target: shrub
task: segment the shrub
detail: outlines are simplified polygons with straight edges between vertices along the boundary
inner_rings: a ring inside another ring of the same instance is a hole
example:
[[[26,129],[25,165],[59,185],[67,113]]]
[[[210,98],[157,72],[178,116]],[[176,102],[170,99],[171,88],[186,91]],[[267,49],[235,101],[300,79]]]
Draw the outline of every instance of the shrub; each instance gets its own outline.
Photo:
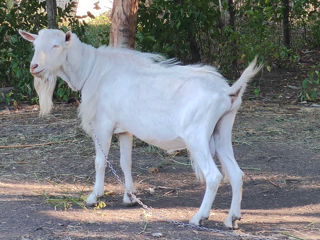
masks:
[[[230,78],[236,78],[239,74],[238,69],[241,70],[258,54],[269,68],[273,64],[287,68],[295,67],[299,61],[299,57],[297,49],[301,46],[300,41],[315,47],[320,45],[320,21],[320,15],[318,9],[320,5],[318,0],[293,1],[290,13],[290,20],[292,31],[292,48],[285,47],[282,42],[282,30],[283,10],[282,1],[259,0],[255,1],[234,1],[234,24],[230,21],[228,1],[222,1],[222,13],[220,13],[219,1],[199,0],[174,1],[162,0],[155,1],[150,5],[148,0],[142,0],[139,5],[138,20],[137,47],[142,50],[161,53],[169,57],[175,57],[184,63],[190,63],[199,62],[216,65],[224,75]],[[300,34],[302,26],[303,22],[306,34]]]
[[[32,77],[29,73],[29,65],[32,55],[32,46],[28,43],[20,38],[18,33],[18,29],[25,29],[32,32],[36,32],[47,25],[47,22],[45,12],[45,2],[40,3],[37,1],[23,1],[19,4],[15,3],[11,6],[8,1],[0,1],[0,20],[1,24],[0,29],[0,75],[2,88],[4,86],[12,86],[16,89],[10,97],[13,99],[26,100],[34,100],[35,92],[32,86]]]
[[[212,2],[196,0],[196,1],[187,0],[183,1],[165,1],[163,0],[155,1],[149,6],[142,0],[139,5],[137,35],[137,48],[141,50],[161,53],[168,57],[174,57],[185,63],[192,63],[201,61],[206,62],[212,62],[212,55],[208,54],[216,46],[209,41],[213,35],[219,36],[219,29],[215,27],[219,21],[219,15],[216,4]]]
[[[92,19],[85,26],[85,32],[83,36],[81,38],[82,41],[95,47],[98,47],[102,45],[108,45],[109,43],[109,39],[110,25],[111,23],[107,12],[106,12]]]
[[[320,64],[316,65],[318,66],[314,66],[312,70],[308,73],[308,77],[303,80],[302,85],[301,95],[301,100],[312,101],[312,102],[319,101],[320,99]]]
[[[185,63],[194,63],[199,62],[216,65],[224,75],[231,78],[236,78],[239,74],[238,69],[243,69],[247,63],[253,59],[255,55],[265,56],[272,53],[278,43],[277,38],[273,37],[277,33],[270,27],[263,24],[271,18],[271,13],[266,13],[264,8],[258,5],[251,3],[244,3],[235,13],[235,23],[232,27],[220,12],[218,1],[197,0],[173,1],[160,0],[153,2],[150,6],[145,3],[148,1],[140,1],[138,16],[137,47],[142,50],[161,53],[168,57],[174,57]],[[228,6],[223,0],[222,12],[228,12]]]

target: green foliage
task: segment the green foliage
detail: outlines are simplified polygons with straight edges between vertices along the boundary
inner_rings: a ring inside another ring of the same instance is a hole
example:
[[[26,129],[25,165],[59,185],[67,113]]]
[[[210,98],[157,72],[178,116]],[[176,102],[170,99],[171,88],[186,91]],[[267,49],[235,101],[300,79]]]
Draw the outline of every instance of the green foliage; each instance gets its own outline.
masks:
[[[161,0],[155,1],[150,6],[146,6],[145,1],[140,1],[138,16],[137,48],[145,51],[158,52],[170,57],[175,57],[184,62],[188,63],[200,61],[200,53],[204,56],[211,48],[209,39],[214,35],[218,35],[219,30],[213,26],[218,23],[218,12],[216,11],[217,5],[208,1],[203,1],[199,0],[193,1],[189,0],[181,1],[167,1]],[[206,55],[209,62],[212,56]]]
[[[294,0],[292,5],[293,5],[291,13],[291,17],[294,29],[297,33],[292,39],[295,43],[297,45],[301,47],[315,48],[319,48],[320,46],[320,0]]]
[[[304,79],[302,83],[301,100],[305,100],[314,102],[320,100],[320,64],[317,64],[319,65],[313,67],[312,71],[309,72],[307,78]]]
[[[0,98],[0,100],[4,101],[7,105],[10,105],[13,93],[13,92],[11,89],[9,92],[5,94],[3,93],[1,93]]]
[[[265,13],[263,8],[254,6],[254,4],[246,4],[237,11],[235,17],[237,20],[234,26],[227,24],[221,15],[219,8],[218,1],[189,0],[181,1],[172,1],[160,0],[153,2],[151,6],[146,6],[145,2],[141,0],[138,17],[137,47],[142,50],[162,53],[168,57],[175,57],[184,63],[191,63],[200,62],[217,65],[224,73],[230,73],[230,66],[237,65],[246,64],[257,54],[264,56],[264,52],[268,52],[275,47],[264,39],[273,32],[265,28],[263,23],[270,14],[270,9]],[[228,5],[223,0],[223,12],[228,11]]]
[[[109,43],[110,21],[107,13],[101,14],[103,15],[98,16],[87,23],[85,27],[85,31],[84,35],[81,40],[86,43],[95,46],[93,47],[98,47],[102,45],[108,45]]]
[[[238,69],[242,69],[253,59],[255,55],[259,55],[262,61],[268,66],[275,64],[281,67],[295,67],[299,61],[298,48],[302,46],[301,42],[313,47],[320,46],[320,29],[319,0],[293,0],[290,15],[290,20],[292,31],[292,48],[287,48],[282,43],[282,32],[281,28],[283,16],[282,1],[259,0],[255,1],[234,1],[234,25],[228,17],[229,8],[228,1],[222,0],[222,13],[220,12],[219,1],[199,0],[156,0],[149,6],[146,1],[142,0],[139,7],[138,18],[137,47],[142,50],[161,53],[169,57],[175,57],[184,63],[202,62],[216,65],[227,76],[235,79],[239,74]],[[306,34],[299,34],[304,30]]]
[[[45,12],[45,3],[40,3],[37,1],[23,1],[19,4],[8,4],[12,1],[0,1],[0,20],[1,24],[0,29],[0,77],[2,86],[14,86],[16,91],[8,97],[12,99],[24,100],[31,99],[36,94],[32,86],[32,77],[29,72],[29,66],[32,55],[32,46],[24,40],[22,40],[18,33],[18,29],[25,29],[34,32],[46,26],[47,22]]]
[[[62,79],[58,78],[57,83],[55,94],[55,98],[59,100],[61,100],[65,102],[69,102],[68,101],[72,93],[72,91],[68,86]]]

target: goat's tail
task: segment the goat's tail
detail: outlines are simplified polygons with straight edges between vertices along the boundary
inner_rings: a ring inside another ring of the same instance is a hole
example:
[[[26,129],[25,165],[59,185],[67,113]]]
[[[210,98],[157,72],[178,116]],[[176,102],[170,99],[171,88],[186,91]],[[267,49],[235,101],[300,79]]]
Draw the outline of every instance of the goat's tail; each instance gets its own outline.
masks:
[[[261,63],[261,65],[257,65],[257,55],[252,62],[249,65],[243,72],[239,79],[231,86],[228,92],[229,96],[230,96],[232,105],[231,109],[233,109],[240,105],[242,96],[246,88],[248,82],[260,71],[263,66]]]

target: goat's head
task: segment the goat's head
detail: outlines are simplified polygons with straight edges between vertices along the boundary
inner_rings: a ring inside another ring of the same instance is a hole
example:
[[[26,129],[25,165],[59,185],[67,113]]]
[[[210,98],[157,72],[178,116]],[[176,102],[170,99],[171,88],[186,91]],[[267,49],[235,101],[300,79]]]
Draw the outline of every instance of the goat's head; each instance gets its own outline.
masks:
[[[20,35],[25,39],[33,43],[35,51],[33,58],[30,65],[30,71],[33,76],[34,74],[34,86],[39,97],[40,111],[40,116],[48,115],[51,111],[53,105],[52,100],[53,92],[55,88],[56,82],[56,75],[58,70],[64,63],[66,56],[67,49],[70,45],[72,33],[70,32],[64,33],[58,30],[44,30],[39,31],[38,35],[29,33],[25,31],[19,30]]]
[[[31,74],[37,77],[43,78],[47,78],[50,76],[55,76],[60,67],[63,65],[67,55],[67,50],[70,45],[72,33],[70,32],[65,33],[59,30],[53,30],[44,29],[40,30],[38,35],[27,32],[22,30],[19,30],[20,35],[25,39],[33,43],[35,51],[30,66],[30,70]]]

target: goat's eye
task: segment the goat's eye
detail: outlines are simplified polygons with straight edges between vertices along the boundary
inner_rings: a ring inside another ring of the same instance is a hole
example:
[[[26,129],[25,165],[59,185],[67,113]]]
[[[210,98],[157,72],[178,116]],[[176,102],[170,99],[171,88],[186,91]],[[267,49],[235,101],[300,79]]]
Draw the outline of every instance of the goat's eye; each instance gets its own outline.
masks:
[[[53,45],[52,49],[53,48],[58,48],[60,46],[58,45]]]

